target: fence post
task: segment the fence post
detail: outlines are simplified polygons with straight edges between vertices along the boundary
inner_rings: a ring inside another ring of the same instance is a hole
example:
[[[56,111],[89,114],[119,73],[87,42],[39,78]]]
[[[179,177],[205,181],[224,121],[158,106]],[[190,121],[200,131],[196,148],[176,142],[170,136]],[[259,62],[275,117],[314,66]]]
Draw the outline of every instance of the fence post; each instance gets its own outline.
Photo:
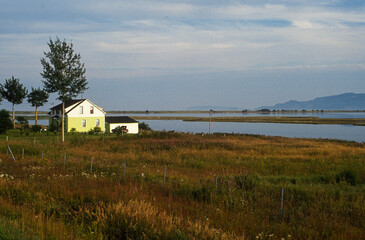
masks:
[[[24,147],[22,150],[22,159],[24,159]]]
[[[44,159],[44,151],[42,149],[42,162]]]
[[[64,155],[64,167],[66,167],[66,152]]]
[[[283,199],[284,191],[284,187],[282,187],[281,196],[281,200],[280,215],[281,220],[283,216]]]
[[[9,151],[10,152],[12,157],[15,162],[16,160],[11,150],[9,144],[7,147]]]
[[[6,136],[6,140],[8,143],[8,136]]]

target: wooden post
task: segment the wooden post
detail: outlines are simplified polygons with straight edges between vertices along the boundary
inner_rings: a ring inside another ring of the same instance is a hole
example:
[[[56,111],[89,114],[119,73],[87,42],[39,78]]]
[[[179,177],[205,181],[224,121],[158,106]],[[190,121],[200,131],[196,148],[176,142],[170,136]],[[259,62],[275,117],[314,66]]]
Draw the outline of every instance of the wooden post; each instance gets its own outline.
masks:
[[[22,150],[22,159],[24,159],[24,147]]]
[[[66,152],[64,155],[64,167],[66,167]]]
[[[11,150],[9,144],[7,147],[9,151],[10,152],[12,157],[15,162],[16,160]]]
[[[44,159],[44,151],[42,149],[42,162]]]
[[[281,220],[283,216],[283,202],[284,188],[282,188],[281,195],[281,201],[280,214]]]
[[[35,145],[36,139],[36,137],[35,136],[33,142]]]
[[[91,165],[90,170],[92,173],[93,161],[93,155],[91,158]]]
[[[8,158],[8,153],[9,151],[7,147],[6,158],[7,160]]]
[[[167,167],[165,164],[164,171],[163,184],[164,189],[165,187],[166,173]]]
[[[6,140],[8,143],[8,136],[6,136]]]

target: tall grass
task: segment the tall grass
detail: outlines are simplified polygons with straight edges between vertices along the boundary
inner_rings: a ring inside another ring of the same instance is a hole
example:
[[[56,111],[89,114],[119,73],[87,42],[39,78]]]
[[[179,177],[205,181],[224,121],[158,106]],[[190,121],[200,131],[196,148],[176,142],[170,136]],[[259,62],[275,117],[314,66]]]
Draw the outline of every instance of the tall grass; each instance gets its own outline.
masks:
[[[58,142],[56,135],[37,134],[26,136],[11,131],[8,143],[4,135],[0,136],[0,231],[10,224],[14,230],[7,234],[20,234],[26,238],[53,239],[250,239],[357,239],[364,237],[365,215],[365,149],[363,144],[343,141],[296,139],[247,135],[216,134],[212,135],[187,134],[163,132],[146,132],[141,135],[129,136],[68,134],[64,145]],[[6,156],[7,144],[12,149],[17,162]],[[280,216],[281,188],[284,188],[283,214]],[[165,165],[167,173],[163,184]],[[126,163],[126,171],[124,177],[124,163]],[[90,165],[93,156],[92,172]],[[217,175],[217,186],[214,179]]]

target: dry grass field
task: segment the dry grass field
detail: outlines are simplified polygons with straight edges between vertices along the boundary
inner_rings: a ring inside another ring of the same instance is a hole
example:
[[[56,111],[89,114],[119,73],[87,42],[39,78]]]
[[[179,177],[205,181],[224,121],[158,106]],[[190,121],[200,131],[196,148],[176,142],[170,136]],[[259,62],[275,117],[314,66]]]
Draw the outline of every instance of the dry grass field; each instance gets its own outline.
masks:
[[[207,135],[147,131],[140,135],[131,136],[68,134],[64,145],[59,143],[56,135],[50,134],[22,135],[18,132],[10,132],[8,142],[5,135],[0,135],[0,239],[363,239],[365,234],[365,144],[344,141],[299,139],[245,135],[220,134]],[[14,155],[16,162],[7,151],[8,144]]]

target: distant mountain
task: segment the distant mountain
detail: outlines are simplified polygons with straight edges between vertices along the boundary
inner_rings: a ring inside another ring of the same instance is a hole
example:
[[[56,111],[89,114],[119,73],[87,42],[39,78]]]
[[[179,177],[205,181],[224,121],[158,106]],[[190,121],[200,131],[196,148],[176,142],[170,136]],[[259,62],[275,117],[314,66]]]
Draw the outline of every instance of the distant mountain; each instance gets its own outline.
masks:
[[[200,110],[201,111],[210,111],[208,110],[212,109],[216,111],[221,111],[225,110],[230,111],[240,110],[236,107],[232,107],[216,106],[196,106],[194,107],[188,107],[187,110],[194,111]]]
[[[282,110],[280,109],[291,110],[304,110],[302,109],[309,110],[365,110],[365,94],[345,93],[345,94],[329,96],[316,98],[312,100],[306,101],[298,101],[292,100],[284,103],[276,104],[272,106],[262,106],[257,109]]]

